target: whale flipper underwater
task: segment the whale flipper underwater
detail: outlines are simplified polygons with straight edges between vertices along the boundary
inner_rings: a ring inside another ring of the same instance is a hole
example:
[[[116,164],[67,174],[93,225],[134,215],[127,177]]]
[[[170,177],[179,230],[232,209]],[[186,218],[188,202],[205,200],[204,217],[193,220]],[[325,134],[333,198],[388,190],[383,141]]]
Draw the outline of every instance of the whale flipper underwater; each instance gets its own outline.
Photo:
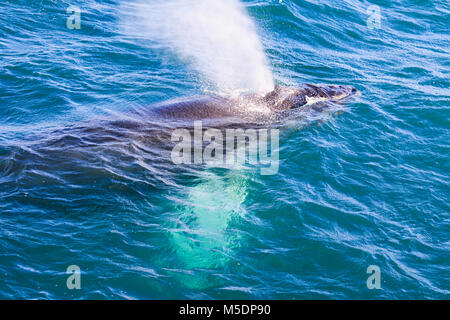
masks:
[[[321,109],[326,108],[327,102],[332,103],[339,102],[359,92],[354,87],[337,85],[318,85],[306,84],[300,87],[294,88],[276,86],[274,90],[264,95],[251,94],[243,95],[237,97],[205,96],[173,100],[154,105],[151,109],[152,116],[159,119],[168,121],[173,120],[183,120],[187,121],[200,120],[219,120],[237,123],[254,123],[265,122],[282,118],[284,113],[288,111],[301,108],[307,105],[320,105]]]

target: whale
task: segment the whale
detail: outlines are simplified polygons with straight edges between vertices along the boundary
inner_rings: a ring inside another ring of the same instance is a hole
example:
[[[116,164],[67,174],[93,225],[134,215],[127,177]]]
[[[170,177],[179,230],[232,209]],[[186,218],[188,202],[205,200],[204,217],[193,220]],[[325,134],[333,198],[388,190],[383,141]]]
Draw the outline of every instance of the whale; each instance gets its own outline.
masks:
[[[336,112],[332,107],[339,105],[360,92],[352,86],[334,85],[321,85],[305,84],[294,87],[277,86],[271,91],[265,94],[244,94],[233,96],[205,95],[169,100],[151,105],[141,105],[126,113],[113,114],[104,118],[96,119],[89,119],[67,126],[37,133],[30,143],[44,154],[48,154],[49,148],[61,153],[68,152],[67,158],[80,156],[77,152],[73,153],[72,149],[83,146],[88,150],[93,146],[116,144],[127,146],[130,141],[150,150],[171,150],[174,144],[170,139],[174,130],[180,128],[193,132],[195,122],[201,119],[204,131],[210,128],[216,128],[220,130],[231,128],[239,129],[280,128],[286,124],[286,119],[293,119],[292,124],[306,120],[300,127],[322,120],[321,114],[331,109],[333,115],[342,112],[342,108],[338,107]]]
[[[150,109],[153,118],[163,121],[190,121],[194,120],[213,121],[215,120],[230,123],[265,123],[276,120],[282,119],[286,114],[291,113],[296,110],[301,110],[307,107],[311,107],[317,111],[322,111],[333,104],[341,102],[358,93],[357,89],[351,86],[337,85],[323,85],[305,84],[297,87],[276,86],[273,90],[263,95],[254,93],[234,96],[222,96],[218,95],[198,96],[170,100],[153,105]]]

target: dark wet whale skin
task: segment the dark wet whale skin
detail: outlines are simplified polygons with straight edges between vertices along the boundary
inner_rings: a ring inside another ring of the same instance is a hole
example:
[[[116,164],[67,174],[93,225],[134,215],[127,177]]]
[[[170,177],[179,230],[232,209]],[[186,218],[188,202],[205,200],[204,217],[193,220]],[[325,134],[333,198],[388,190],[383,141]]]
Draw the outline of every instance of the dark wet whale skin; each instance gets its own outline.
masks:
[[[272,91],[262,96],[254,94],[244,95],[238,97],[202,96],[173,100],[160,103],[152,106],[151,112],[155,117],[164,120],[201,120],[226,119],[237,122],[250,122],[260,119],[268,118],[288,110],[299,108],[308,104],[312,100],[325,102],[339,102],[358,92],[356,89],[350,86],[326,85],[318,85],[306,84],[297,88],[293,88],[278,86]]]

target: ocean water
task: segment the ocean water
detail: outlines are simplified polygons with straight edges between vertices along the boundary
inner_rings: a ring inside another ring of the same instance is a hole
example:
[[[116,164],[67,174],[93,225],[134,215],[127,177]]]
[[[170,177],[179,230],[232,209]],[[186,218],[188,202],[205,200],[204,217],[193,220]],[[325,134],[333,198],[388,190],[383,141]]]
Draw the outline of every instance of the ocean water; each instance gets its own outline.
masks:
[[[450,6],[447,0],[370,1],[292,0],[241,1],[206,1],[36,0],[2,0],[0,12],[0,298],[11,299],[449,299],[450,295],[449,186],[450,96]],[[337,116],[323,115],[296,123],[283,124],[280,130],[279,169],[276,175],[261,175],[258,168],[244,166],[231,169],[174,165],[167,156],[167,142],[161,134],[163,124],[148,122],[143,115],[152,104],[174,98],[216,92],[271,90],[274,84],[293,86],[304,83],[329,83],[354,86],[362,93],[344,105]],[[67,268],[74,265],[80,268],[81,289],[69,289]],[[368,266],[379,267],[380,289],[368,289]],[[81,10],[78,30],[76,12],[72,5]]]

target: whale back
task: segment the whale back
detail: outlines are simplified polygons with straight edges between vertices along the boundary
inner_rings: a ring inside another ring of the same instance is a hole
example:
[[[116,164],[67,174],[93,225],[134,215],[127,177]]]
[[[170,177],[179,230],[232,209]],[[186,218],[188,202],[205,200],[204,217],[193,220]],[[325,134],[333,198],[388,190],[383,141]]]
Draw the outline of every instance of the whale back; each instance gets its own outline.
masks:
[[[304,106],[320,103],[322,111],[326,106],[327,102],[335,103],[343,100],[356,93],[356,89],[350,86],[330,85],[320,85],[306,84],[302,86],[294,88],[290,87],[276,86],[274,90],[263,96],[254,94],[235,97],[209,96],[198,96],[187,98],[172,100],[153,105],[151,108],[151,112],[154,117],[167,121],[193,121],[197,120],[230,122],[235,123],[262,122],[268,122],[280,118],[280,115],[289,110],[300,108]]]

